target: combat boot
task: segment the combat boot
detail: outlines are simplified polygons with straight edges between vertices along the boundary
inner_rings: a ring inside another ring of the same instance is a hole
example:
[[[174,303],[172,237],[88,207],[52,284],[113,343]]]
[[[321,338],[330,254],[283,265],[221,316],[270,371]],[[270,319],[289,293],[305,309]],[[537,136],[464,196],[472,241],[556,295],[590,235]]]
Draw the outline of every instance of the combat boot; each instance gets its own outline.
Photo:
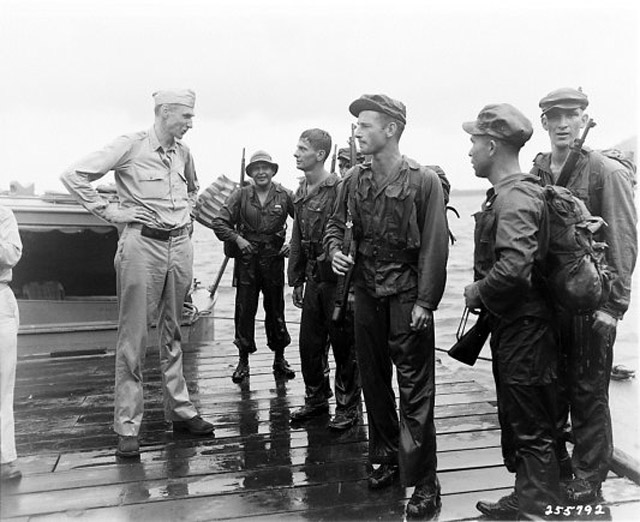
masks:
[[[238,364],[235,370],[232,375],[232,380],[234,383],[238,383],[242,382],[245,378],[249,377],[250,373],[248,358],[248,356],[241,356]]]
[[[483,515],[493,520],[516,520],[519,511],[519,507],[517,495],[515,491],[506,496],[501,498],[495,503],[484,501],[477,502],[476,507]]]

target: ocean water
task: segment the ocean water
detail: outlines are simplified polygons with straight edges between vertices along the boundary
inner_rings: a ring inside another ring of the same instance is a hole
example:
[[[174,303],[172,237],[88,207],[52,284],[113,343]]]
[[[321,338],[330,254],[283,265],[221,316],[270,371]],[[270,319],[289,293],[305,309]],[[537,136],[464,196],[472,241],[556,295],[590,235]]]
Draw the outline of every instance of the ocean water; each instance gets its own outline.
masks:
[[[453,192],[449,204],[458,210],[460,218],[456,217],[452,212],[448,213],[450,227],[457,240],[450,248],[445,292],[439,307],[435,314],[436,332],[436,347],[447,349],[455,342],[455,335],[464,308],[463,289],[473,278],[473,237],[474,223],[473,214],[478,211],[485,196],[484,191],[475,192]],[[194,297],[194,302],[198,305],[207,301],[208,294],[205,289],[214,282],[224,259],[222,244],[210,229],[196,223],[193,237],[194,241],[194,277],[202,283]],[[624,321],[619,324],[615,353],[615,361],[634,368],[638,368],[638,301],[640,297],[638,291],[638,275],[636,271],[632,305]],[[231,285],[233,260],[228,265],[218,288],[214,312],[217,323],[221,321],[232,321],[235,290]],[[287,322],[300,322],[300,310],[292,306],[291,288],[285,287],[286,317]],[[259,307],[258,318],[262,317],[262,311]],[[292,346],[297,345],[297,339],[293,339]],[[483,355],[489,355],[486,347]]]

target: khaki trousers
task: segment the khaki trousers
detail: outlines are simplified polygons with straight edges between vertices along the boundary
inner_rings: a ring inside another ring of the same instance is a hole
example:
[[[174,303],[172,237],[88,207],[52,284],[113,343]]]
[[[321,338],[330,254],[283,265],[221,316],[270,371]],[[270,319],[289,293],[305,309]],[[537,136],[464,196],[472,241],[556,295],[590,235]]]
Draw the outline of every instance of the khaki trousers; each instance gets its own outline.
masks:
[[[19,323],[19,314],[15,297],[10,287],[4,283],[0,283],[0,462],[4,464],[16,460],[17,456],[15,442],[14,414],[13,407],[17,360],[17,335]]]
[[[114,430],[120,435],[135,436],[139,433],[143,415],[143,379],[142,372],[148,337],[148,328],[155,322],[157,326],[165,417],[167,421],[186,419],[196,416],[198,412],[191,402],[183,372],[180,323],[183,304],[192,280],[193,249],[189,235],[176,236],[163,241],[142,236],[139,228],[127,226],[121,235],[114,262],[116,270],[119,307],[119,327],[116,348]]]

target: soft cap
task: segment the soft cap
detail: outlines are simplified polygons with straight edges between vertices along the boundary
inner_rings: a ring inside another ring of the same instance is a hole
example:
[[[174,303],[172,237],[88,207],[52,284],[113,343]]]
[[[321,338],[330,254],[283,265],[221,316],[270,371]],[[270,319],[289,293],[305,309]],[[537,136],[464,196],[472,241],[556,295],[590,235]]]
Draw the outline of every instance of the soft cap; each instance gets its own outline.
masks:
[[[487,135],[521,146],[529,140],[533,133],[533,128],[531,122],[517,109],[508,103],[486,105],[479,113],[476,121],[463,123],[462,127],[468,133],[472,135]]]
[[[358,117],[359,113],[365,110],[370,110],[386,114],[406,125],[406,107],[402,102],[395,100],[384,94],[363,94],[361,97],[351,103],[349,107],[349,111],[353,116]]]
[[[164,90],[156,91],[153,95],[155,106],[166,104],[178,104],[187,106],[194,109],[195,103],[195,92],[189,89],[168,89]]]
[[[588,105],[588,98],[580,89],[568,88],[561,88],[551,92],[540,100],[539,104],[543,114],[554,108],[565,109],[577,109],[575,108],[585,109]]]

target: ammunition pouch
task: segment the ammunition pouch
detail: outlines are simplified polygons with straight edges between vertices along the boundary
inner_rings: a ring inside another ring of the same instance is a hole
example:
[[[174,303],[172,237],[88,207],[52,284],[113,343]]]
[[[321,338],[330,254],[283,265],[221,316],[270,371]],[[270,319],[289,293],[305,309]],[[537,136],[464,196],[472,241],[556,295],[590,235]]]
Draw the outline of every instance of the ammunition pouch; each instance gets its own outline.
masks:
[[[367,257],[372,257],[379,261],[404,263],[411,264],[417,263],[419,258],[419,250],[410,250],[390,248],[362,240],[358,246],[358,253]]]

